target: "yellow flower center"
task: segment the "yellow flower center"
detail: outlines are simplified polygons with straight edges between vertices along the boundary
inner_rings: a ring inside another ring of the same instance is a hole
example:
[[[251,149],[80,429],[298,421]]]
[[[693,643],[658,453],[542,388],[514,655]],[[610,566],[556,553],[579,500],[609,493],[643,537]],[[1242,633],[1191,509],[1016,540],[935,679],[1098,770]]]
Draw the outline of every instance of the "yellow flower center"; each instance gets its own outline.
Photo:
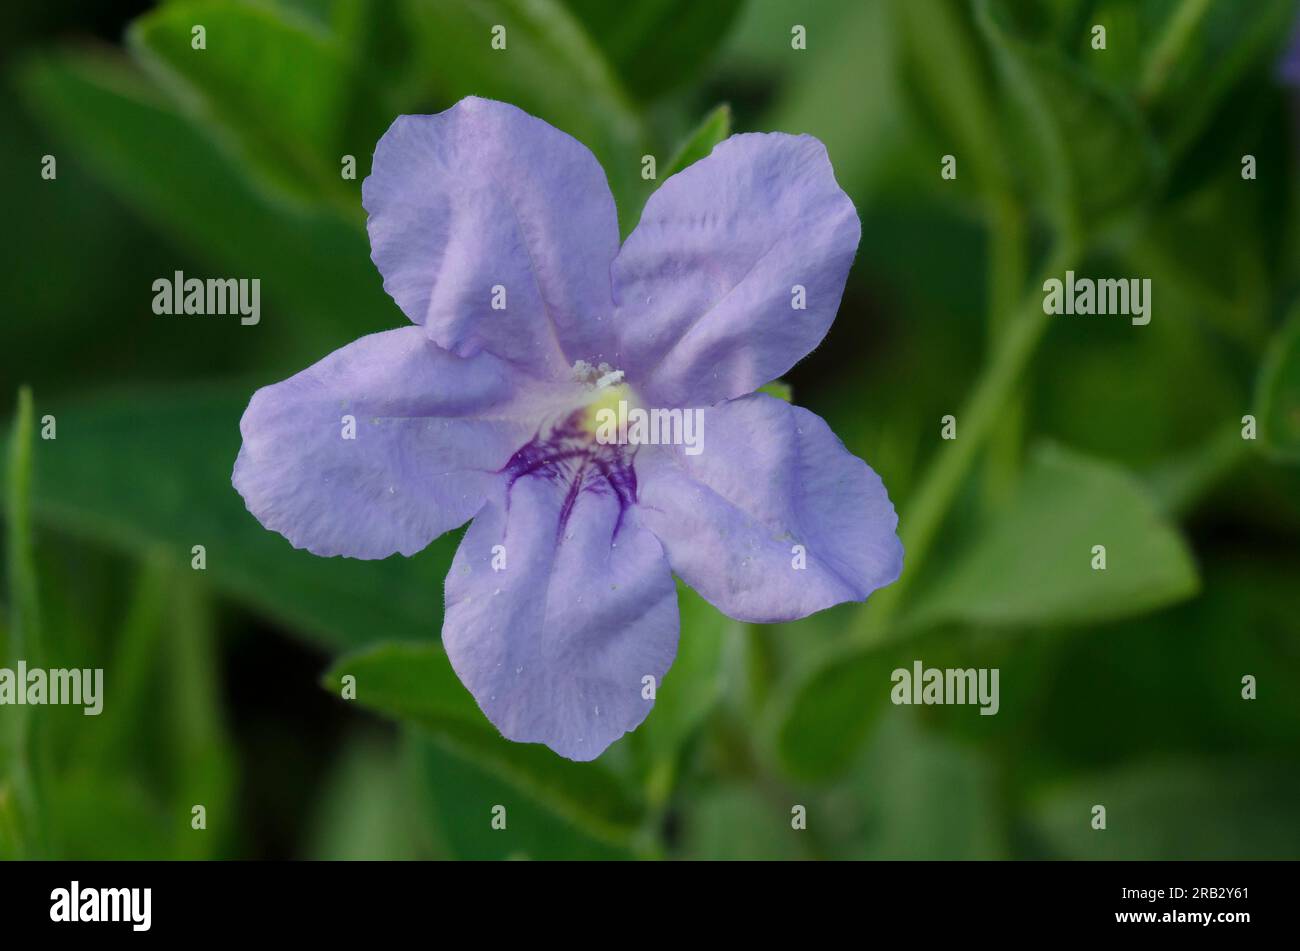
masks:
[[[582,428],[590,437],[596,438],[598,428],[604,424],[607,432],[611,423],[616,428],[620,413],[620,403],[625,404],[623,414],[625,419],[627,411],[637,405],[632,388],[628,384],[620,383],[603,387],[595,391],[595,397],[585,406],[582,418]]]

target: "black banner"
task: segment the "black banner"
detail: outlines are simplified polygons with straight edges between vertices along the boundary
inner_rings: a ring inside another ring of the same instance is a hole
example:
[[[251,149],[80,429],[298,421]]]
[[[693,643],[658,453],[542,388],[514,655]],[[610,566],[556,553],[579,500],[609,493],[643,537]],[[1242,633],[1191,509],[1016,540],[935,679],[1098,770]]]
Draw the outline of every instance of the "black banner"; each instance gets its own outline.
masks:
[[[1287,863],[925,863],[707,866],[703,863],[617,864],[464,863],[453,867],[429,863],[108,863],[10,863],[0,868],[3,919],[7,937],[71,934],[83,939],[293,937],[370,938],[398,929],[455,928],[499,927],[588,929],[596,922],[633,933],[641,926],[661,934],[677,920],[685,927],[702,916],[737,928],[779,917],[818,931],[838,922],[860,934],[905,932],[935,936],[1131,935],[1179,940],[1206,935],[1219,942],[1286,929],[1295,921],[1290,897],[1295,868]]]

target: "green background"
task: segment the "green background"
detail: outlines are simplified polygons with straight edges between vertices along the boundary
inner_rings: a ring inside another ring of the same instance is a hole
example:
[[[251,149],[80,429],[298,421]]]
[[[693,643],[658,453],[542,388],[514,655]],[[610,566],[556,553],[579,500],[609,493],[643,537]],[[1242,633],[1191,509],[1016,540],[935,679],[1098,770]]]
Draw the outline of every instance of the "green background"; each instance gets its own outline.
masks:
[[[105,709],[0,707],[0,854],[7,857],[350,858],[1300,858],[1300,328],[1296,172],[1300,102],[1278,73],[1296,13],[1294,0],[978,0],[391,0],[186,0],[158,5],[85,2],[6,4],[1,15],[0,171],[6,212],[0,236],[0,407],[5,413],[2,665],[105,667]],[[626,234],[652,189],[734,129],[818,135],[863,221],[862,243],[830,337],[783,382],[880,473],[899,511],[907,559],[903,581],[869,600],[775,627],[730,622],[682,588],[682,648],[647,722],[590,765],[501,740],[450,671],[436,639],[455,532],[412,559],[318,559],[259,527],[229,483],[242,411],[254,389],[292,374],[358,336],[405,324],[370,262],[359,193],[375,141],[397,114],[442,111],[467,93],[508,100],[583,140],[605,165]],[[151,283],[173,273],[261,278],[262,322],[153,316]],[[1082,276],[1150,278],[1153,321],[1042,315],[1042,280],[1069,269]],[[1001,710],[890,704],[890,672],[918,660],[932,667],[998,667]],[[190,49],[191,25],[205,25],[207,50]],[[338,696],[345,673],[357,676],[357,700]],[[507,50],[489,48],[494,24],[507,27]],[[657,156],[658,180],[641,179],[644,154]],[[341,156],[357,157],[357,179],[339,176]],[[1107,546],[1107,570],[1090,568],[1095,544]],[[1093,805],[1107,807],[1106,830],[1091,829]],[[195,803],[206,807],[207,829],[190,828]],[[496,804],[507,806],[507,829],[490,828]],[[956,157],[957,178],[941,178],[941,156]],[[57,157],[57,179],[40,177],[45,154]],[[806,807],[807,829],[791,829],[793,807]],[[196,544],[206,546],[206,570],[190,568]],[[57,439],[40,438],[44,416],[56,418]],[[958,439],[939,438],[950,413]]]

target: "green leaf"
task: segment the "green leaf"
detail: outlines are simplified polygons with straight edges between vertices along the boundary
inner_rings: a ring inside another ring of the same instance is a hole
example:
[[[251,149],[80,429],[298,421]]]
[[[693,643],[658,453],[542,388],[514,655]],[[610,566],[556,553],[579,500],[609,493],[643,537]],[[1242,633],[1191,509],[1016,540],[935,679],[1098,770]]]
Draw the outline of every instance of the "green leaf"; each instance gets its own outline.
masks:
[[[787,383],[781,380],[777,380],[761,386],[758,391],[787,402],[791,402],[793,398],[793,388]]]
[[[503,772],[479,761],[473,753],[464,753],[414,727],[405,731],[417,774],[416,796],[433,831],[448,853],[462,860],[622,860],[632,855],[625,843],[613,843],[598,830],[566,818],[569,813],[550,808],[520,783],[504,777]],[[499,815],[506,820],[506,828],[494,828],[491,821]]]
[[[851,858],[877,860],[985,860],[1003,857],[997,838],[995,782],[988,760],[969,750],[958,747],[918,725],[916,711],[900,708],[889,711],[876,742],[871,745],[851,786],[860,793],[865,808],[863,841]]]
[[[306,18],[297,18],[277,8],[234,0],[194,0],[161,7],[133,22],[126,39],[134,55],[243,158],[271,187],[307,205],[331,202],[358,221],[362,220],[354,183],[341,179],[340,164],[343,154],[366,156],[393,116],[374,94],[370,110],[350,110],[348,98],[364,91],[365,79],[356,73],[328,34]],[[369,113],[369,127],[347,129],[345,119]],[[205,49],[193,49],[194,31],[199,25],[205,29]]]
[[[625,0],[616,4],[605,0],[566,0],[566,4],[597,43],[632,92],[643,98],[654,98],[683,85],[702,70],[715,50],[726,39],[728,31],[744,4],[743,0]]]
[[[50,810],[54,852],[61,861],[175,860],[173,847],[178,834],[171,830],[183,828],[189,836],[203,836],[211,833],[190,831],[188,815],[169,814],[151,789],[142,784],[139,776],[119,769],[107,772],[82,770],[74,767],[61,775],[51,789]]]
[[[775,746],[781,765],[791,774],[802,779],[820,779],[840,774],[849,767],[861,745],[887,709],[893,669],[909,665],[918,648],[914,643],[903,649],[897,643],[865,648],[856,647],[835,651],[795,679],[777,706]]]
[[[1001,666],[1001,708],[996,718],[966,717],[954,706],[945,726],[967,725],[969,734],[990,729],[978,720],[991,720],[1004,729],[1019,772],[1050,778],[1110,768],[1121,762],[1144,763],[1165,755],[1249,755],[1279,760],[1293,757],[1300,744],[1300,694],[1276,678],[1291,679],[1294,645],[1300,642],[1300,617],[1295,610],[1295,578],[1300,577],[1300,557],[1279,551],[1266,560],[1247,550],[1216,546],[1204,571],[1205,591],[1195,599],[1156,615],[1108,625],[1067,638],[1049,640],[1028,634],[1002,658],[988,657],[987,666]],[[1256,699],[1243,700],[1244,676],[1255,676],[1258,688]],[[986,665],[978,658],[960,661],[963,666]],[[1043,650],[1049,643],[1057,649],[1050,655]]]
[[[158,665],[163,656],[169,625],[165,619],[171,591],[176,583],[179,569],[169,551],[164,548],[140,554],[135,580],[123,618],[112,641],[111,652],[103,663],[104,669],[113,671],[113,701],[97,718],[95,732],[79,730],[73,741],[75,752],[73,759],[83,766],[107,773],[129,761],[139,739],[142,725],[154,716],[154,701],[150,689],[163,679],[159,674]],[[75,623],[85,611],[78,611],[73,617]],[[85,598],[85,592],[77,592],[78,597]]]
[[[1300,788],[1300,775],[1294,763],[1230,757],[1213,759],[1165,760],[1086,776],[1048,792],[1032,810],[1032,826],[1053,857],[1089,860],[1294,860],[1300,853],[1300,827],[1294,807]],[[1098,831],[1091,826],[1095,805],[1105,806],[1106,829]]]
[[[642,812],[615,776],[599,764],[570,762],[541,745],[509,742],[498,733],[457,678],[440,645],[388,644],[340,660],[323,678],[325,688],[341,696],[344,675],[354,676],[357,703],[417,727],[453,752],[514,785],[538,805],[607,842],[618,845],[630,843]]]
[[[155,92],[146,78],[124,60],[103,56],[56,53],[22,61],[17,83],[36,114],[76,148],[75,154],[143,217],[180,246],[230,274],[259,276],[266,292],[261,323],[246,332],[276,336],[278,346],[266,348],[287,360],[300,353],[303,360],[366,333],[391,327],[402,317],[384,294],[362,230],[330,215],[288,215],[248,184],[233,159],[213,149],[203,132]]]
[[[1267,341],[1269,329],[1267,321],[1274,292],[1269,272],[1271,229],[1259,212],[1269,204],[1280,205],[1284,198],[1241,201],[1242,180],[1223,179],[1223,155],[1227,142],[1218,145],[1209,174],[1218,179],[1218,188],[1201,191],[1193,202],[1164,203],[1151,218],[1127,256],[1132,272],[1150,276],[1153,286],[1161,288],[1161,308],[1211,326],[1216,335],[1230,339],[1252,352],[1259,352]],[[1208,338],[1200,345],[1209,366],[1195,373],[1229,374],[1221,355],[1219,340]],[[1162,374],[1179,374],[1174,382],[1152,378],[1149,385],[1163,389],[1186,379],[1187,368],[1170,361],[1153,368]],[[1187,340],[1181,324],[1173,328],[1180,353],[1197,350],[1197,341]],[[1182,409],[1206,419],[1202,402],[1193,395]],[[1230,391],[1235,406],[1240,400],[1234,373]],[[1163,353],[1172,348],[1169,339],[1156,344]],[[1169,409],[1163,400],[1157,411],[1163,414]],[[1142,350],[1153,346],[1153,342],[1144,341]],[[1106,361],[1114,356],[1107,347]],[[1109,414],[1095,413],[1097,420]],[[1259,182],[1261,191],[1269,186]]]
[[[942,0],[912,0],[891,8],[896,17],[910,82],[906,86],[923,97],[927,112],[935,117],[945,150],[953,152],[972,168],[980,183],[1001,190],[1006,174],[989,79],[979,55],[980,51],[971,30],[970,19],[961,5]]]
[[[221,843],[233,840],[234,754],[222,720],[218,661],[215,643],[214,612],[204,590],[192,578],[180,575],[172,591],[171,635],[168,645],[169,715],[170,763],[175,773],[171,801],[172,815],[191,817],[194,804],[203,804],[207,826],[204,835],[196,835],[188,820],[174,825],[175,856],[187,859],[208,858],[220,853]]]
[[[1050,446],[1035,453],[1009,511],[1002,512],[973,533],[974,543],[954,556],[954,566],[932,589],[920,597],[915,624],[954,619],[992,625],[1085,624],[1105,621],[1154,610],[1192,596],[1198,589],[1197,571],[1185,542],[1136,480],[1115,466]],[[1092,568],[1097,545],[1105,546],[1105,570]]]
[[[1067,41],[1070,48],[1091,73],[1113,88],[1131,94],[1139,73],[1143,55],[1153,43],[1148,27],[1146,12],[1139,3],[1133,3],[1129,0],[1098,0],[1083,11],[1087,17],[1082,23],[1076,20]],[[1106,47],[1104,51],[1092,49],[1092,28],[1097,25],[1105,27]]]
[[[941,581],[919,597],[920,607],[907,619],[908,629],[893,632],[893,640],[832,654],[795,680],[778,709],[776,743],[783,764],[795,775],[817,777],[844,769],[884,708],[890,671],[918,657],[918,638],[944,632],[939,621],[973,622],[987,626],[1096,622],[1152,610],[1190,596],[1198,589],[1198,577],[1186,544],[1135,480],[1110,466],[1057,449],[1037,452],[1010,509],[972,533],[978,542],[955,556],[955,565]],[[1092,545],[1106,544],[1108,565],[1105,571],[1092,571]]]
[[[347,741],[324,784],[312,823],[307,858],[317,861],[383,861],[446,858],[434,846],[428,833],[413,820],[420,816],[423,804],[413,795],[413,767],[399,751],[366,737],[355,737]]]
[[[1117,95],[1080,66],[1067,60],[1062,53],[1028,43],[1017,37],[1002,2],[981,0],[977,17],[1028,128],[1016,130],[1030,139],[1035,161],[1029,170],[1035,195],[1045,196],[1047,213],[1068,237],[1098,231],[1141,208],[1143,200],[1152,194],[1162,172],[1162,160],[1154,140],[1132,103]]]
[[[370,561],[318,557],[294,548],[280,535],[262,528],[230,484],[230,475],[240,445],[239,422],[254,386],[240,388],[157,390],[103,396],[90,403],[49,410],[57,417],[58,438],[38,443],[42,477],[32,490],[35,517],[72,533],[137,553],[165,547],[180,570],[191,571],[192,546],[205,545],[207,566],[200,576],[228,594],[332,649],[354,648],[382,639],[426,640],[440,628],[441,589],[456,541],[446,535],[416,557]]]
[[[722,691],[723,654],[726,636],[739,625],[720,612],[692,590],[678,581],[677,596],[681,619],[681,627],[677,654],[671,667],[657,688],[654,707],[649,717],[634,735],[638,743],[644,744],[653,760],[672,760],[717,703]]]
[[[704,118],[679,146],[662,177],[664,180],[676,174],[695,162],[708,156],[716,145],[723,141],[731,134],[732,120],[730,105],[723,103],[717,107]]]
[[[776,751],[784,770],[801,780],[825,782],[850,772],[844,785],[862,794],[864,835],[850,843],[836,843],[837,854],[854,858],[891,859],[939,858],[960,859],[992,857],[998,848],[990,833],[992,806],[991,778],[984,762],[919,727],[914,711],[891,706],[892,672],[900,667],[910,671],[915,660],[922,659],[927,666],[969,664],[969,649],[950,640],[937,640],[928,633],[921,638],[838,652],[816,667],[812,675],[797,681],[780,712]],[[964,706],[965,720],[986,722],[974,709]]]
[[[1258,424],[1258,445],[1270,456],[1280,461],[1300,463],[1300,306],[1296,306],[1271,343],[1261,369],[1256,390],[1254,414]]]
[[[806,842],[806,831],[792,829],[790,806],[782,807],[762,797],[756,788],[738,785],[729,785],[693,796],[690,811],[686,814],[683,841],[684,858],[703,861],[752,861],[795,860],[805,857],[802,847]]]

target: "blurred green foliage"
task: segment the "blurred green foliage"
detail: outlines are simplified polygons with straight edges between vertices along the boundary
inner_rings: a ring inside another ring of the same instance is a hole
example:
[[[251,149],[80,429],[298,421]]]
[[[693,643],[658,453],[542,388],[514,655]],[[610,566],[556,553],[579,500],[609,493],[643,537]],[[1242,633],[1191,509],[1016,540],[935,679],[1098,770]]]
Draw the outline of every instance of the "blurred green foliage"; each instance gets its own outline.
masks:
[[[715,0],[178,0],[157,5],[70,2],[7,8],[0,155],[8,214],[0,265],[8,312],[0,330],[0,406],[16,415],[5,436],[5,578],[0,660],[107,669],[102,716],[62,707],[0,708],[0,857],[699,858],[1300,857],[1300,472],[1300,270],[1297,266],[1297,97],[1276,78],[1297,4],[1224,0]],[[229,484],[247,396],[361,335],[404,323],[370,262],[359,193],[375,141],[397,113],[442,111],[467,93],[507,99],[585,141],[605,166],[627,234],[653,188],[735,130],[816,134],[863,218],[863,243],[829,340],[773,389],[820,413],[882,476],[903,518],[905,580],[869,601],[769,628],[729,621],[682,586],[682,647],[648,722],[589,765],[501,739],[454,676],[438,643],[444,578],[458,532],[410,560],[317,559],[258,526]],[[262,278],[261,324],[154,318],[151,282],[176,270]],[[1153,323],[1043,316],[1039,273],[1152,278]],[[889,704],[890,671],[919,659],[929,666],[1000,668],[1001,710]],[[1107,571],[1091,570],[1092,545],[1107,545]],[[1088,826],[1097,803],[1109,812],[1105,833]],[[489,47],[495,24],[507,26],[508,50]],[[495,804],[509,807],[506,830],[489,826]],[[190,49],[193,24],[206,27],[206,50]],[[953,414],[959,438],[941,439],[941,417]],[[57,157],[57,179],[39,176],[45,154]],[[793,25],[806,27],[807,50],[791,48]],[[1258,699],[1241,699],[1244,676],[1257,678]],[[193,805],[205,805],[207,829],[191,828]],[[645,154],[656,156],[658,179],[641,177]],[[956,158],[956,179],[940,177],[942,156]],[[793,807],[807,809],[807,829],[791,829]]]

